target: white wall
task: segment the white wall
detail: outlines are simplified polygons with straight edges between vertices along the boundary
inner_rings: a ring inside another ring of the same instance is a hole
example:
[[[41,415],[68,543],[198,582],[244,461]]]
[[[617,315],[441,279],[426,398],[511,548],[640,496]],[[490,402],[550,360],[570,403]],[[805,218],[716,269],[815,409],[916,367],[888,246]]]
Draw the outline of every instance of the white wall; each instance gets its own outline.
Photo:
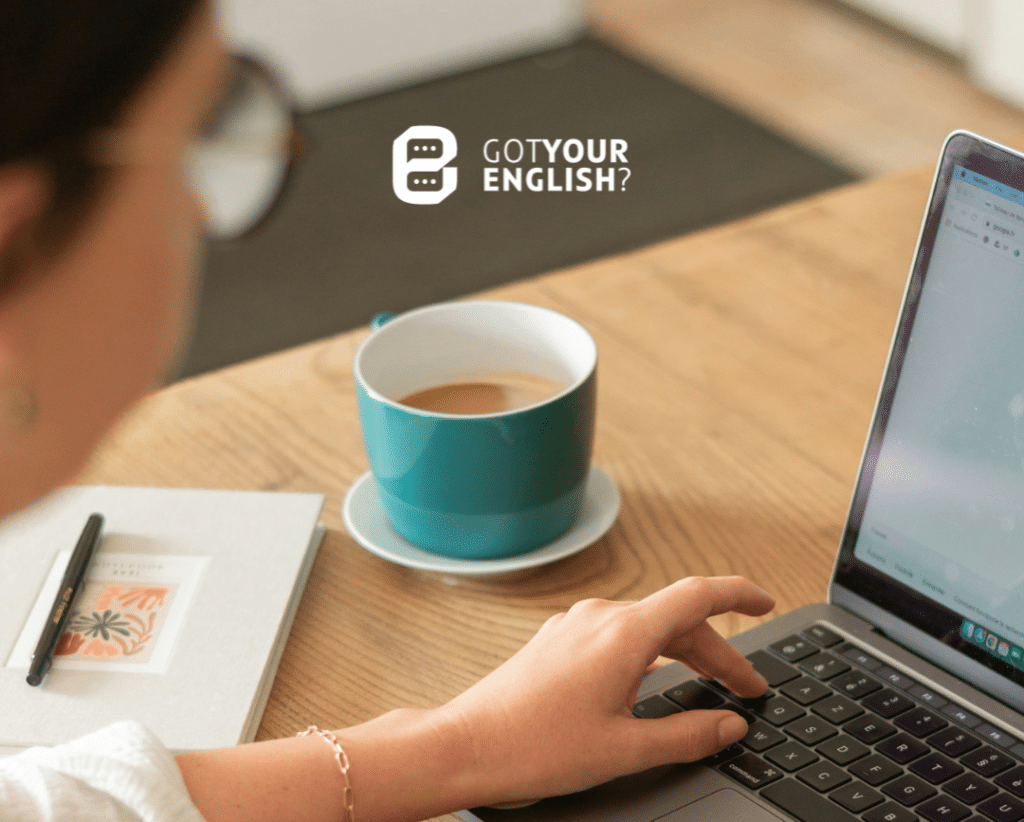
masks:
[[[258,50],[272,58],[296,91],[301,107],[310,108],[369,94],[538,49],[563,44],[581,33],[585,22],[584,0],[217,0],[226,31],[234,45]]]
[[[972,0],[972,15],[969,26],[970,50],[970,63],[973,76],[982,87],[1016,105],[1024,107],[1024,4],[1019,0]]]
[[[1017,106],[1024,108],[1024,0],[845,0],[850,3],[904,29],[910,33],[962,57],[972,77],[981,88]]]

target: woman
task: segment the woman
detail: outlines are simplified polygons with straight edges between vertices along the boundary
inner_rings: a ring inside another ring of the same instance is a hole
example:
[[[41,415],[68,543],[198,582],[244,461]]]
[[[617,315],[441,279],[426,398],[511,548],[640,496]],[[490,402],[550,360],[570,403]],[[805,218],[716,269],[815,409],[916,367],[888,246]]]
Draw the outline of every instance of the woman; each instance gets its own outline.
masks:
[[[205,214],[217,201],[196,199],[210,169],[185,163],[198,142],[221,140],[233,119],[217,107],[245,73],[226,53],[209,6],[192,0],[72,0],[44,3],[7,1],[3,8],[0,90],[5,118],[0,135],[0,513],[10,515],[72,477],[116,417],[159,382],[176,356],[189,308]],[[767,683],[705,622],[708,616],[731,610],[758,616],[772,608],[772,598],[744,579],[685,579],[637,603],[584,602],[549,620],[517,655],[452,702],[432,710],[398,710],[348,729],[173,757],[144,728],[126,722],[54,749],[37,749],[0,761],[0,796],[5,818],[280,820],[330,819],[417,820],[457,809],[577,791],[619,775],[669,762],[699,759],[743,737],[746,723],[729,711],[695,711],[655,720],[633,719],[630,708],[643,673],[663,653],[751,698],[764,692]]]

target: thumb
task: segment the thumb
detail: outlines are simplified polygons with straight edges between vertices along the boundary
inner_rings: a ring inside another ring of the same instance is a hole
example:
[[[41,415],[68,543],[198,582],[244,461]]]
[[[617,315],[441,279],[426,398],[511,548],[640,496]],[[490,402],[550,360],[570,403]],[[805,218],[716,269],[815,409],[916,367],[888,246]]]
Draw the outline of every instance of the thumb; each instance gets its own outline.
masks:
[[[711,755],[742,739],[748,731],[747,722],[734,712],[725,710],[692,710],[656,719],[641,719],[647,740],[647,752],[651,760],[649,767],[671,763],[692,762]]]

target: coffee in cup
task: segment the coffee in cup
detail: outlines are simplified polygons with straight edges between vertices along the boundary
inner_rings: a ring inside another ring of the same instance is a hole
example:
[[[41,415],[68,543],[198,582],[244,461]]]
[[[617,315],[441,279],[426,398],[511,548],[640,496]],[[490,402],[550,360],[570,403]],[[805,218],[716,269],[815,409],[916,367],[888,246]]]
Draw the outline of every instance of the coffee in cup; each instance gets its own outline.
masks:
[[[415,546],[441,555],[466,559],[493,559],[526,553],[555,540],[571,527],[580,509],[591,459],[596,399],[596,346],[587,331],[569,317],[539,306],[496,301],[464,301],[420,308],[389,320],[374,331],[357,350],[354,367],[361,424],[375,484],[387,516],[398,533]]]
[[[485,414],[509,411],[543,402],[566,388],[564,383],[527,373],[515,372],[478,375],[475,379],[448,383],[418,391],[400,400],[401,404],[428,411],[452,414]]]

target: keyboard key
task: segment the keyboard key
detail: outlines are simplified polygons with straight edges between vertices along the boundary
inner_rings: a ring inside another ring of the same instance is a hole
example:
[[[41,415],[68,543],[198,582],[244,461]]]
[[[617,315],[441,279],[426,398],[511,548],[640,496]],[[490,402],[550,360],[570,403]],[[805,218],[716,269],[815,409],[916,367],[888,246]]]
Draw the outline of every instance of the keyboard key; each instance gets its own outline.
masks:
[[[722,705],[724,700],[719,694],[696,681],[688,681],[665,691],[664,696],[681,707],[687,710],[715,708]]]
[[[633,710],[634,715],[640,718],[658,718],[681,712],[681,709],[671,701],[657,694],[653,695],[635,703]]]
[[[907,692],[912,696],[936,710],[939,710],[949,704],[948,700],[922,685],[916,685]]]
[[[835,803],[793,779],[785,779],[775,782],[760,792],[762,796],[780,807],[801,822],[858,822],[856,817]]]
[[[814,704],[810,709],[815,713],[827,719],[834,724],[841,724],[863,713],[863,709],[853,701],[839,694],[833,696]]]
[[[878,785],[903,773],[901,768],[888,759],[878,754],[871,755],[851,765],[848,771],[871,785]]]
[[[711,690],[716,694],[731,700],[734,704],[730,705],[720,706],[731,710],[737,710],[736,705],[742,706],[745,710],[751,710],[763,704],[769,699],[775,696],[775,692],[769,688],[761,696],[746,698],[740,697],[724,686],[719,683],[700,678],[696,681],[702,686]]]
[[[997,793],[996,787],[972,773],[967,773],[947,783],[944,787],[945,792],[968,804],[973,804]]]
[[[758,716],[751,709],[750,711],[740,706],[749,704],[755,708],[764,704],[770,696],[765,698],[753,700],[745,700],[739,699],[734,702],[725,704],[720,707],[731,711],[742,717],[749,725],[759,720]],[[767,693],[771,694],[771,690]]]
[[[937,796],[923,803],[914,810],[930,822],[959,822],[971,814],[971,810],[957,801],[945,796]]]
[[[916,814],[893,802],[889,802],[871,810],[864,815],[865,822],[918,822],[919,818]]]
[[[868,744],[873,744],[896,733],[896,728],[873,714],[865,714],[850,721],[843,726],[843,731]]]
[[[804,710],[794,703],[784,697],[776,696],[766,701],[760,708],[754,709],[754,713],[776,726],[781,726],[805,714]]]
[[[744,753],[744,749],[738,744],[733,744],[716,753],[700,761],[707,766],[714,767],[720,764],[738,756]]]
[[[851,737],[844,735],[840,735],[816,747],[815,751],[840,765],[846,765],[871,753],[869,748]]]
[[[772,749],[766,754],[766,758],[786,770],[791,772],[804,767],[818,760],[817,756],[808,748],[794,741],[789,741]]]
[[[843,639],[840,635],[828,628],[819,624],[815,624],[804,630],[802,634],[816,642],[820,645],[827,648],[838,644]]]
[[[921,776],[933,784],[939,784],[964,772],[964,767],[939,753],[931,753],[915,761],[909,766],[909,770]]]
[[[1006,793],[1002,793],[983,802],[978,806],[977,810],[996,822],[1015,822],[1024,817],[1024,803]]]
[[[1024,765],[1018,765],[1018,766],[1002,774],[995,779],[996,784],[1006,789],[1018,797],[1024,797]]]
[[[851,645],[838,649],[842,656],[869,671],[874,671],[883,666],[882,663],[876,658],[856,647]]]
[[[801,662],[799,667],[816,678],[822,680],[828,680],[851,669],[850,666],[841,659],[825,652],[821,652],[805,659]]]
[[[841,693],[855,700],[860,699],[882,688],[881,684],[876,680],[854,669],[831,680],[830,685]]]
[[[759,721],[751,725],[746,736],[741,740],[741,744],[756,752],[762,752],[786,740],[785,734],[777,730],[766,723]]]
[[[933,796],[937,793],[936,789],[918,777],[909,774],[905,774],[885,784],[881,790],[886,794],[905,806],[912,806],[924,800]]]
[[[1004,748],[1009,749],[1018,744],[1019,740],[1006,732],[988,724],[981,724],[974,729],[974,732],[985,739],[986,741],[994,743]]]
[[[779,688],[780,692],[802,705],[808,705],[834,693],[827,685],[808,676],[802,676],[797,679],[786,683]]]
[[[794,634],[771,644],[769,647],[777,654],[790,662],[796,662],[817,653],[820,649],[815,643]]]
[[[764,650],[758,650],[747,656],[755,669],[767,680],[770,687],[775,687],[796,678],[800,675],[798,671],[786,663]]]
[[[820,760],[797,773],[797,778],[820,792],[826,792],[850,781],[849,775],[840,767],[824,760]]]
[[[1009,756],[989,746],[985,746],[969,753],[961,758],[960,762],[983,776],[993,776],[1007,769],[1016,764]]]
[[[864,699],[862,704],[868,709],[873,711],[883,717],[888,719],[900,714],[914,707],[915,703],[909,698],[890,689],[885,689],[871,695]]]
[[[883,741],[876,746],[876,750],[893,760],[901,764],[907,763],[921,756],[930,750],[926,744],[905,733],[900,733]]]
[[[859,781],[855,781],[836,790],[829,795],[831,799],[854,813],[860,813],[884,801],[883,795]]]
[[[897,726],[909,732],[918,738],[922,738],[947,726],[947,722],[929,709],[922,707],[917,707],[897,717],[894,722]]]
[[[707,679],[703,677],[698,677],[695,681],[705,687],[716,691],[726,696],[732,696],[733,692],[726,686],[712,679]]]
[[[958,757],[982,744],[976,738],[954,726],[950,726],[930,736],[928,741],[934,748],[951,757]]]
[[[876,676],[894,686],[904,690],[908,690],[919,683],[907,676],[896,671],[887,666],[874,671]]]
[[[756,790],[782,777],[782,770],[766,762],[759,757],[752,753],[745,753],[719,766],[719,771],[732,777],[750,789]]]
[[[809,716],[799,719],[786,726],[787,732],[805,745],[812,746],[836,735],[837,731],[831,724],[819,717],[813,716]]]
[[[968,728],[973,728],[981,723],[981,719],[975,715],[956,705],[952,704],[942,707],[942,713],[948,716],[958,723]]]

